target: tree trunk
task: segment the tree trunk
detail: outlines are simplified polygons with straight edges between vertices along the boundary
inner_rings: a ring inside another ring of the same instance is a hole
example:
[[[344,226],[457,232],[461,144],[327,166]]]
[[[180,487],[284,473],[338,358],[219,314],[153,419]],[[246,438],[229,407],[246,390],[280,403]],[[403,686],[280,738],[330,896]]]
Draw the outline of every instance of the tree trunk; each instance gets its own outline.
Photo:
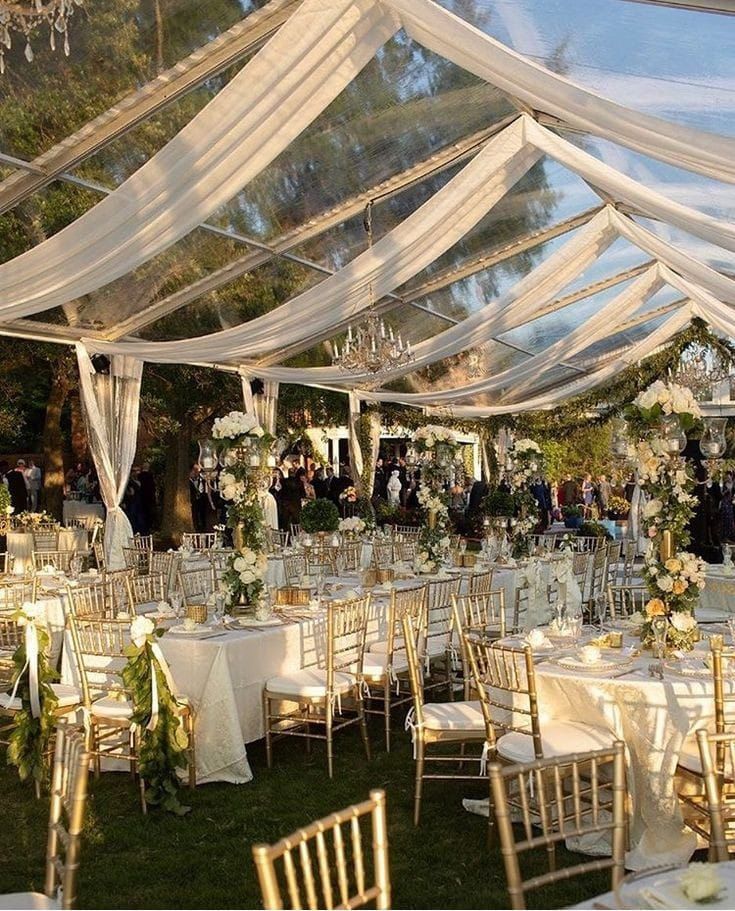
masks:
[[[44,460],[44,508],[59,519],[62,515],[64,475],[63,456],[63,438],[61,428],[61,415],[68,393],[68,385],[56,374],[49,391],[44,424],[42,444]]]
[[[169,439],[166,451],[166,466],[164,478],[163,502],[161,532],[163,537],[173,539],[176,543],[180,542],[182,532],[192,530],[192,522],[188,483],[190,464],[191,423],[189,419],[181,421],[181,428],[177,434]]]
[[[71,446],[73,455],[76,462],[83,461],[87,458],[88,450],[88,443],[79,394],[76,389],[70,396],[71,428]]]

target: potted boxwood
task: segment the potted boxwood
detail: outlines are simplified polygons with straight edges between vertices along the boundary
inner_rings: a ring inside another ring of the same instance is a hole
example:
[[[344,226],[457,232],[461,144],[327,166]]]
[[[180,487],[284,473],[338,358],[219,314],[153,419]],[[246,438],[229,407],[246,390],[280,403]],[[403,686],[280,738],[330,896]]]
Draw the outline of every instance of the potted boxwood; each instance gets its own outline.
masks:
[[[340,518],[337,506],[330,500],[323,498],[318,498],[308,502],[302,507],[300,523],[303,531],[311,534],[335,532],[338,530]]]
[[[579,529],[583,522],[583,516],[581,508],[575,505],[563,506],[562,512],[564,519],[564,524],[566,528],[573,529]]]
[[[594,537],[603,538],[607,541],[612,541],[613,537],[607,529],[600,522],[589,521],[591,522],[583,522],[579,528],[579,535],[583,537]]]

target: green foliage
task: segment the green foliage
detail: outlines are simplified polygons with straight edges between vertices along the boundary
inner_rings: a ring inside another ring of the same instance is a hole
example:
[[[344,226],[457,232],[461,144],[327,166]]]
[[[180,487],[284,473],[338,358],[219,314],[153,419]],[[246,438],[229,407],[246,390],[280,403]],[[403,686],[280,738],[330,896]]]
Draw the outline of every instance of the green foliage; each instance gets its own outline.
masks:
[[[578,528],[578,535],[585,537],[590,537],[603,538],[608,541],[612,541],[613,537],[603,525],[597,522],[585,522]]]
[[[497,488],[486,495],[482,502],[481,509],[484,515],[501,517],[505,516],[509,517],[514,515],[516,506],[514,498],[510,492]]]
[[[0,484],[0,515],[5,515],[10,507],[11,505],[11,498],[8,489],[4,484]]]
[[[136,724],[140,733],[139,772],[146,784],[145,799],[150,806],[158,806],[177,815],[185,815],[191,808],[180,803],[179,796],[181,785],[178,770],[187,768],[186,752],[188,747],[188,737],[182,726],[179,706],[170,690],[167,680],[153,651],[151,638],[147,637],[140,646],[130,643],[127,650],[128,660],[122,672],[123,683],[131,694],[133,705],[132,722]],[[153,711],[152,695],[153,673],[156,677],[158,700],[158,716],[156,726],[150,731],[148,727]],[[162,635],[163,630],[156,630],[156,635]]]
[[[310,533],[321,532],[332,532],[337,531],[339,524],[339,512],[333,501],[323,498],[308,501],[302,508],[301,515],[301,524],[303,531]]]
[[[577,505],[571,504],[572,505],[567,505],[562,508],[562,514],[564,518],[578,518],[582,516],[583,512],[581,508]]]

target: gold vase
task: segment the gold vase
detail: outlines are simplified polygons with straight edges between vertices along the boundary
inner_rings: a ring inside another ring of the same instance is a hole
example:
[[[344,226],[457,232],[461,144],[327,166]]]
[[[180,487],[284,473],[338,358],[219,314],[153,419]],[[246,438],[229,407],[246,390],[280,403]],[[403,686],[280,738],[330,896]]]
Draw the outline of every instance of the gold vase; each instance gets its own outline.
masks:
[[[431,530],[435,529],[437,521],[437,514],[436,510],[430,509],[428,512],[428,526]]]
[[[671,559],[675,553],[674,538],[672,532],[669,530],[663,530],[659,554],[661,563],[665,564],[667,560]]]
[[[241,551],[245,545],[244,534],[244,527],[242,523],[238,523],[233,530],[233,541],[234,547],[237,551]]]

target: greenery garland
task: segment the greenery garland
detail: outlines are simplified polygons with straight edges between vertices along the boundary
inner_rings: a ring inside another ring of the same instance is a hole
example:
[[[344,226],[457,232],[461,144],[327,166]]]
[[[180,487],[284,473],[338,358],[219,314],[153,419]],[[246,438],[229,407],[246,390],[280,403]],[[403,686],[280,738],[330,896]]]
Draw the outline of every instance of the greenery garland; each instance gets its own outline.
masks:
[[[163,629],[156,629],[148,618],[142,616],[134,619],[131,629],[132,640],[126,649],[128,661],[122,672],[123,683],[130,692],[133,704],[132,722],[137,725],[140,735],[140,746],[138,760],[139,772],[146,784],[145,799],[150,806],[158,806],[177,815],[185,815],[191,808],[181,803],[179,797],[181,782],[178,771],[187,767],[188,736],[182,725],[181,708],[170,688],[167,678],[155,653],[153,644],[163,633]],[[153,673],[156,677],[158,712],[156,724],[149,730],[153,713]]]
[[[48,766],[46,758],[56,722],[57,697],[51,685],[59,677],[49,664],[47,657],[50,641],[45,625],[40,621],[40,610],[31,604],[26,604],[12,616],[21,625],[34,624],[38,642],[38,662],[37,666],[40,713],[38,717],[33,716],[31,699],[30,668],[28,663],[25,636],[13,655],[13,663],[15,667],[11,689],[20,700],[21,708],[14,716],[7,754],[7,763],[17,767],[21,781],[31,778],[40,784],[48,777]]]

